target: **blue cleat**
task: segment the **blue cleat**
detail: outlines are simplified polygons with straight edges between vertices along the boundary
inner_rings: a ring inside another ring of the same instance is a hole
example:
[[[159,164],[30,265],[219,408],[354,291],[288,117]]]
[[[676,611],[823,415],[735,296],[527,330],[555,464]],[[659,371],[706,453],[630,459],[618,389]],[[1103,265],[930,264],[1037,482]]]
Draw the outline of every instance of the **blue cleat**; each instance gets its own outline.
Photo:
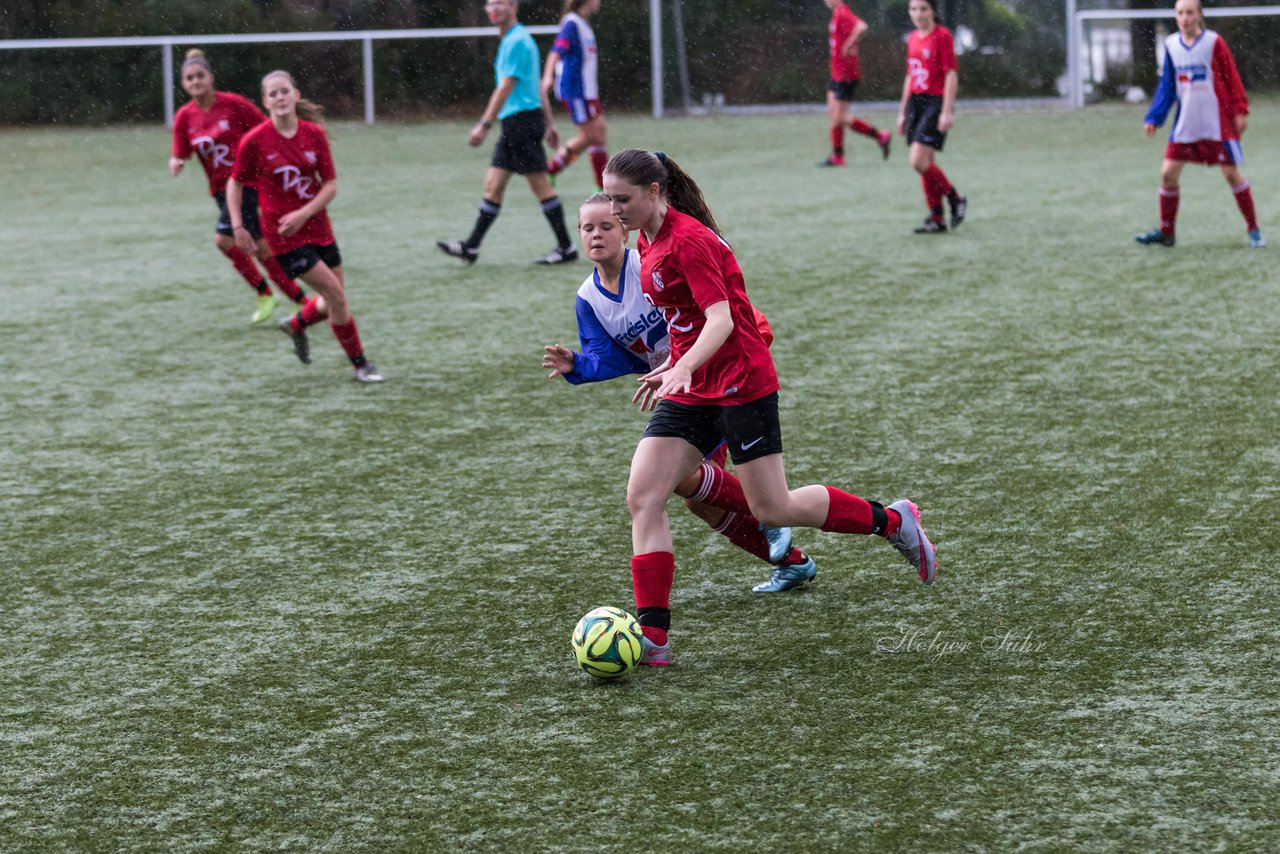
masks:
[[[757,593],[778,593],[806,585],[816,577],[816,565],[812,558],[807,557],[803,563],[789,566],[776,566],[769,581],[756,585],[751,589]]]
[[[1265,239],[1259,229],[1253,229],[1248,232],[1248,236],[1251,248],[1264,248],[1267,246]]]
[[[1168,247],[1174,246],[1176,242],[1174,234],[1170,233],[1166,234],[1161,228],[1156,228],[1148,232],[1135,236],[1135,241],[1144,245],[1162,245]]]
[[[764,535],[769,547],[769,559],[770,563],[777,565],[787,558],[792,548],[793,533],[791,528],[787,527],[778,528],[770,527],[761,524],[760,528]]]
[[[887,509],[895,510],[901,517],[900,527],[889,539],[890,544],[917,570],[921,581],[926,585],[932,584],[936,573],[936,560],[935,549],[923,530],[917,506],[907,499],[901,499],[889,505]]]

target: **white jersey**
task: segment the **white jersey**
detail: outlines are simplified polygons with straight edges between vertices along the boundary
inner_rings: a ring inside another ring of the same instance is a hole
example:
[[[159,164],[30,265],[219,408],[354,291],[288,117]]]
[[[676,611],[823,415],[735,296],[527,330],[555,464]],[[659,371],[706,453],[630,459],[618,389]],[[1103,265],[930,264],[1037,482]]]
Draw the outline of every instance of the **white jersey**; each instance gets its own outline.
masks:
[[[597,44],[594,32],[587,20],[577,13],[571,12],[562,19],[561,28],[551,49],[560,54],[562,60],[557,67],[555,89],[558,98],[563,101],[571,101],[575,99],[599,100],[599,93],[597,75]]]
[[[619,293],[615,296],[601,287],[595,270],[582,284],[577,293],[579,304],[579,329],[585,345],[592,339],[598,342],[605,337],[611,339],[615,352],[623,350],[628,360],[636,360],[652,369],[664,364],[670,352],[670,340],[662,311],[646,300],[640,284],[641,263],[638,253],[628,249],[625,253],[623,269],[619,283]],[[598,347],[584,346],[584,350],[598,350]],[[588,369],[587,374],[596,374],[595,370]],[[626,371],[616,369],[615,376]]]

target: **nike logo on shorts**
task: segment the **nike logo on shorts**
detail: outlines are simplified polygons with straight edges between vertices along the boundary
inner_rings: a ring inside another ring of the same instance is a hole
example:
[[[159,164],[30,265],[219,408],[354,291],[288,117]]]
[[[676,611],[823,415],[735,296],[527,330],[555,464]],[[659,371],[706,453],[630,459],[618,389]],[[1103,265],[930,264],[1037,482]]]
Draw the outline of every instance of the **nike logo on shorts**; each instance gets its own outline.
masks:
[[[741,451],[748,451],[765,438],[761,436],[749,443],[741,443]]]

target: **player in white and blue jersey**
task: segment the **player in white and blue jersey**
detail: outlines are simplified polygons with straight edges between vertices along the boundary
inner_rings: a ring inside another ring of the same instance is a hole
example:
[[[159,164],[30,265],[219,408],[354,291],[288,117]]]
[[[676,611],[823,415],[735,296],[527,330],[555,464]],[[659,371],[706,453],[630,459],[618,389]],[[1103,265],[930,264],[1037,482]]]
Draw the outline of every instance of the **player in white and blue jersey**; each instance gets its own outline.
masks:
[[[665,363],[670,351],[669,335],[662,311],[645,299],[640,283],[641,266],[638,253],[626,247],[627,230],[612,213],[610,197],[598,193],[585,200],[579,212],[579,235],[584,250],[597,267],[577,290],[576,313],[582,351],[575,352],[559,344],[545,346],[542,367],[550,369],[549,378],[560,376],[572,384],[602,381],[630,374],[646,374]],[[806,584],[816,575],[816,564],[791,543],[791,529],[764,529],[750,511],[736,476],[724,470],[725,448],[723,444],[678,484],[675,493],[685,499],[688,509],[737,546],[773,565],[772,578],[752,588],[757,592],[779,592]],[[762,332],[767,331],[767,322],[759,315]]]
[[[1167,37],[1164,43],[1164,64],[1152,104],[1143,121],[1146,134],[1151,138],[1176,104],[1177,109],[1162,168],[1160,193],[1160,226],[1135,238],[1141,244],[1171,246],[1175,245],[1175,224],[1180,195],[1180,175],[1187,162],[1220,166],[1244,219],[1251,247],[1260,248],[1266,245],[1258,226],[1251,188],[1238,168],[1243,159],[1241,137],[1246,128],[1249,109],[1248,100],[1230,50],[1218,33],[1205,29],[1201,0],[1177,0],[1175,7],[1178,32]]]
[[[566,0],[560,28],[544,67],[542,85],[544,93],[554,92],[578,129],[578,134],[565,143],[548,163],[548,173],[555,176],[587,150],[591,160],[597,189],[602,188],[602,173],[608,161],[606,146],[606,131],[597,81],[597,46],[594,31],[587,20],[599,10],[601,0]]]

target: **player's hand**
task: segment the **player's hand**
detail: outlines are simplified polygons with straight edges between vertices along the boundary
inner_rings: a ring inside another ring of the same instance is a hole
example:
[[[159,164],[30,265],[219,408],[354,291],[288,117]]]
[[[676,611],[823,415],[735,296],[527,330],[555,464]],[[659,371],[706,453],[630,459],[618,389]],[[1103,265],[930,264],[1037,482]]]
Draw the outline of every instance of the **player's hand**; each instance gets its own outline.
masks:
[[[945,110],[941,112],[938,121],[938,128],[940,132],[945,133],[949,131],[954,125],[954,112]]]
[[[170,174],[175,177],[181,173],[185,165],[185,161],[176,157],[170,157],[168,166]]]
[[[548,379],[567,374],[573,371],[575,363],[575,353],[562,345],[545,345],[541,366],[545,369],[551,369],[548,375]]]
[[[1148,123],[1144,125],[1144,132],[1147,137],[1154,137],[1156,130],[1156,126]]]
[[[560,145],[560,135],[553,125],[548,122],[544,135],[544,139],[546,143],[550,148],[555,149]]]
[[[471,130],[469,136],[469,144],[473,147],[478,147],[483,143],[489,130],[484,126],[483,122],[478,122]]]
[[[1242,114],[1234,116],[1234,123],[1237,134],[1242,135],[1244,134],[1247,128],[1248,120],[1247,115]]]
[[[906,136],[906,115],[899,113],[896,119],[896,133],[900,136]]]
[[[310,217],[303,214],[301,210],[295,210],[287,213],[280,217],[278,224],[278,233],[283,236],[288,237],[298,232]]]
[[[251,233],[244,227],[234,229],[234,241],[238,249],[251,256],[256,255],[257,249],[257,244]]]

